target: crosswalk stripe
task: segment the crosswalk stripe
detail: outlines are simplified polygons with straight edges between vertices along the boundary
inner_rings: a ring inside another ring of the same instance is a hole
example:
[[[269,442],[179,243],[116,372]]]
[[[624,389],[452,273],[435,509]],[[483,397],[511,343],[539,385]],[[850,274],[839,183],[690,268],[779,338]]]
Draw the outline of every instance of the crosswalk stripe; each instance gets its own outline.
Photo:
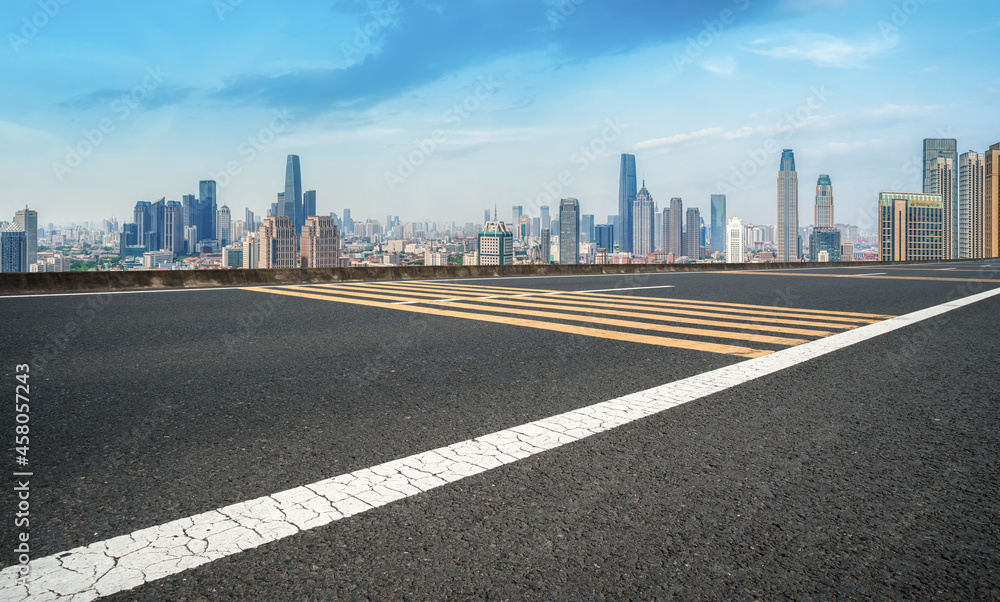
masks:
[[[517,295],[515,296],[546,297],[543,301],[552,303],[567,302],[566,300],[589,300],[593,299],[604,300],[614,300],[620,303],[605,306],[619,306],[621,301],[633,305],[632,309],[639,309],[639,306],[692,309],[698,309],[737,315],[741,317],[745,315],[758,315],[806,320],[817,320],[817,314],[801,314],[792,310],[770,308],[771,312],[754,309],[740,309],[714,306],[695,301],[679,302],[673,299],[665,300],[657,300],[611,295],[595,295],[570,291],[548,291],[537,295]],[[880,321],[858,317],[846,317],[838,315],[821,315],[822,319],[828,322],[857,322],[862,324],[873,323]],[[426,291],[426,287],[416,287],[405,284],[394,284],[390,286],[382,286],[378,289],[390,288],[400,290]],[[456,292],[449,289],[438,289],[442,291],[448,290],[451,295]]]
[[[630,342],[635,342],[668,347],[730,355],[747,358],[757,358],[774,352],[752,348],[657,336],[645,335],[533,320],[455,311],[411,305],[393,305],[389,303],[343,295],[326,293],[322,294],[305,292],[302,287],[284,287],[282,288],[247,288],[247,290],[304,298],[329,301],[335,297],[338,302],[433,315],[461,318],[487,322],[528,327],[545,330]]]

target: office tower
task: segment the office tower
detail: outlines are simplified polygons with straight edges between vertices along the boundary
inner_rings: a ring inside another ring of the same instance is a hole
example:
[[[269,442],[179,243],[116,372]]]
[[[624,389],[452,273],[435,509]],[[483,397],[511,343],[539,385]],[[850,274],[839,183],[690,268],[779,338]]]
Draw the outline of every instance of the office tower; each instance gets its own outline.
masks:
[[[817,183],[815,201],[815,215],[814,226],[818,229],[832,229],[834,226],[834,200],[831,180],[829,175],[820,175]]]
[[[663,214],[657,210],[657,205],[654,203],[654,250],[663,250]]]
[[[136,226],[136,237],[137,235],[136,245],[145,246],[148,239],[148,233],[152,231],[152,227],[151,203],[147,201],[140,201],[135,204],[133,221]],[[146,248],[147,251],[152,249]]]
[[[196,204],[192,206],[193,212],[189,211],[189,218],[186,225],[198,227],[198,231],[201,236],[207,238],[212,237],[216,232],[216,220],[218,208],[217,201],[217,183],[213,180],[199,182],[199,198]]]
[[[220,246],[224,247],[230,244],[232,240],[231,230],[232,226],[231,213],[228,206],[225,205],[218,211],[216,239],[220,241]]]
[[[658,249],[665,253],[669,253],[668,248],[670,233],[669,234],[670,224],[670,211],[669,206],[661,212],[661,220],[660,218],[662,232],[661,233],[661,243]]]
[[[726,242],[724,251],[726,255],[726,263],[732,264],[739,263],[745,263],[745,247],[748,245],[745,237],[745,231],[742,220],[735,217],[727,221],[725,240]]]
[[[136,224],[132,223],[127,223],[122,225],[122,231],[119,242],[119,254],[122,258],[126,257],[126,252],[128,247],[137,245],[137,233]]]
[[[607,224],[612,226],[613,238],[612,244],[617,245],[619,241],[620,229],[620,216],[616,214],[614,215],[609,215],[608,218]],[[610,251],[613,249],[607,249]]]
[[[931,162],[930,169],[930,188],[926,193],[937,194],[942,196],[943,244],[943,259],[953,259],[957,254],[957,241],[955,237],[958,230],[955,218],[957,214],[957,204],[953,195],[955,179],[954,169],[957,162],[950,158],[938,157]]]
[[[306,218],[313,216],[317,216],[316,201],[316,191],[313,190],[303,192],[303,200],[302,204],[303,208],[303,225]]]
[[[632,230],[633,244],[631,251],[634,256],[644,257],[653,252],[654,248],[654,230],[655,226],[654,209],[654,202],[643,181],[643,186],[637,193],[632,212],[633,218]]]
[[[855,246],[854,242],[847,241],[849,242],[843,242],[841,248],[841,261],[846,262],[850,262],[854,261],[854,252]]]
[[[258,238],[252,237],[243,241],[243,269],[257,269],[259,258],[259,247]]]
[[[710,215],[710,237],[711,251],[714,253],[725,253],[727,248],[727,212],[726,207],[727,197],[723,194],[712,194],[710,200],[711,204]]]
[[[583,242],[589,243],[594,241],[595,216],[591,214],[582,215],[581,235],[583,239]]]
[[[327,216],[311,216],[306,218],[302,233],[300,244],[301,268],[324,268],[339,267],[339,233],[331,218]]]
[[[22,226],[15,222],[11,222],[0,228],[0,273],[19,273],[28,271],[28,251],[26,234]]]
[[[886,261],[940,260],[944,258],[943,234],[943,203],[942,196],[937,194],[884,192],[879,194],[880,238],[880,247],[879,260]]]
[[[247,208],[245,212],[244,224],[245,232],[254,232],[256,229],[255,217],[254,212]]]
[[[27,264],[31,265],[37,262],[37,243],[38,229],[37,212],[33,210],[29,210],[27,206],[22,210],[18,210],[15,214],[15,223],[21,226],[25,234],[27,247]]]
[[[521,241],[525,241],[530,233],[530,217],[523,213],[520,217],[519,223],[514,224],[517,234],[517,239]]]
[[[777,184],[777,214],[778,218],[777,229],[777,261],[782,262],[799,261],[798,220],[798,183],[793,150],[785,149],[782,154]]]
[[[490,212],[487,208],[484,212],[484,221],[483,223],[484,225],[490,221]]]
[[[281,214],[291,218],[296,230],[296,238],[301,234],[301,228],[304,223],[302,182],[299,155],[287,155],[286,168],[284,199],[284,207]]]
[[[953,170],[958,164],[957,139],[931,139],[923,140],[923,187],[922,192],[926,194],[941,194],[945,203],[951,199],[951,206],[945,208],[947,218],[958,213],[958,182],[956,177],[952,176],[951,189],[947,194],[939,189],[934,181],[934,173],[937,158],[950,159]],[[957,242],[958,236],[958,225],[957,220],[953,220],[951,230],[947,235],[949,241]],[[945,247],[945,258],[948,258],[949,248]],[[957,253],[957,244],[953,250]]]
[[[814,229],[809,238],[809,261],[813,262],[817,262],[821,261],[821,253],[826,253],[826,261],[835,262],[841,261],[841,234],[840,230],[832,228],[824,228],[822,229]]]
[[[245,222],[242,220],[234,220],[232,228],[232,240],[234,243],[242,240],[246,232],[245,226]]]
[[[541,222],[540,218],[534,217],[531,220],[530,227],[529,236],[536,238],[540,236],[541,230]]]
[[[689,208],[686,213],[686,232],[684,233],[683,254],[691,259],[696,261],[702,259],[701,255],[700,238],[700,211],[696,208]]]
[[[186,245],[186,252],[193,255],[199,252],[198,245],[199,240],[197,226],[186,226],[184,229],[184,238]]]
[[[985,154],[984,165],[984,191],[983,244],[983,258],[996,258],[1000,252],[1000,142],[991,146]]]
[[[478,234],[477,259],[478,265],[513,265],[513,235],[505,223],[494,218],[486,223],[483,230]]]
[[[513,206],[512,211],[512,220],[511,224],[516,231],[521,221],[521,218],[523,214],[523,206]]]
[[[551,232],[549,228],[542,228],[540,238],[540,258],[542,263],[547,264],[551,263]]]
[[[346,208],[345,208],[343,212],[342,227],[341,232],[341,236],[346,236],[352,234],[354,231],[355,225],[353,220],[351,216],[351,210]]]
[[[258,251],[258,269],[283,269],[295,268],[297,262],[295,232],[294,224],[289,216],[270,216],[264,219],[258,233],[259,246]]]
[[[179,255],[184,254],[186,248],[185,239],[184,213],[182,204],[176,201],[167,201],[164,212],[163,250],[169,251],[174,255]]]
[[[579,263],[580,219],[579,201],[575,198],[567,198],[560,201],[559,220],[559,263],[563,265],[574,265]]]
[[[984,185],[985,165],[985,154],[970,151],[961,155],[959,159],[959,198],[958,207],[959,233],[958,246],[959,250],[958,259],[981,259],[983,248]]]
[[[633,247],[633,207],[637,194],[637,184],[635,156],[630,154],[621,154],[620,179],[618,223],[614,224],[619,249],[624,252],[630,252]]]
[[[609,252],[613,251],[614,239],[614,228],[612,224],[596,225],[595,228],[595,242],[598,248]]]
[[[541,228],[546,229],[551,229],[551,224],[550,209],[548,205],[544,205],[540,207]]]
[[[673,254],[675,261],[684,255],[683,244],[683,203],[681,198],[673,197],[670,201],[669,212],[664,214],[664,253]]]

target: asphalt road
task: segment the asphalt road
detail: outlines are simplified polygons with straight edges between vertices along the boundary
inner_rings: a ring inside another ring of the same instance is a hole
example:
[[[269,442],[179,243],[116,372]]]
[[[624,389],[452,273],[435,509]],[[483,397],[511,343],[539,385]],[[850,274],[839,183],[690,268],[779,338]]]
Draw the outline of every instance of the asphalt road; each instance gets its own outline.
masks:
[[[1000,376],[1000,296],[948,313],[947,318],[910,326],[601,434],[111,596],[121,600],[368,599],[1000,599]],[[343,287],[265,290],[214,290],[0,299],[5,325],[0,370],[13,398],[15,365],[31,363],[31,556],[38,558],[451,444],[745,361],[732,354],[631,342],[641,327],[601,325],[614,339],[503,323],[520,315],[471,309],[495,322],[407,310],[341,300]],[[763,272],[470,280],[430,283],[453,297],[479,286],[566,292],[608,290],[612,306],[673,300],[816,310],[819,317],[850,312],[899,316],[1000,286],[1000,261],[962,264]],[[11,476],[0,500],[2,566],[16,565],[15,494]],[[0,424],[9,475],[15,470],[14,407],[5,405]],[[787,347],[777,343],[739,342],[764,353]],[[756,329],[734,328],[735,332],[765,334],[768,323],[750,321]],[[424,288],[406,286],[392,291],[401,300]],[[656,333],[683,341],[707,341],[704,336]],[[549,324],[577,324],[567,309],[565,319],[538,318]],[[368,304],[373,293],[361,288],[349,293]]]

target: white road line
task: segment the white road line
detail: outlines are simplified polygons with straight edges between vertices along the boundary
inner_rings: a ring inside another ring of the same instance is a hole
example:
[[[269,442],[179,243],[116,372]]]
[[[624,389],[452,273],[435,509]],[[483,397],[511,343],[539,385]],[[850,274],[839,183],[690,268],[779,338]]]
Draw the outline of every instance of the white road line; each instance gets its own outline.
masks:
[[[953,267],[949,268],[941,268],[935,269],[938,271],[948,271],[957,270],[957,268]]]
[[[869,274],[851,274],[840,276],[843,277],[847,277],[851,278],[856,277],[870,276],[887,275],[887,273],[873,273]]]
[[[588,293],[609,292],[618,291],[641,290],[651,289],[674,288],[676,287],[673,285],[663,285],[659,286],[630,287],[626,288],[600,289],[580,291],[566,291],[567,294],[572,293]]]
[[[18,584],[18,564],[0,571],[0,594],[4,600],[57,599],[89,600],[132,589],[152,581],[355,515],[627,424],[937,316],[1000,295],[999,288],[822,339],[633,394],[336,477],[174,521],[32,561],[27,585]]]

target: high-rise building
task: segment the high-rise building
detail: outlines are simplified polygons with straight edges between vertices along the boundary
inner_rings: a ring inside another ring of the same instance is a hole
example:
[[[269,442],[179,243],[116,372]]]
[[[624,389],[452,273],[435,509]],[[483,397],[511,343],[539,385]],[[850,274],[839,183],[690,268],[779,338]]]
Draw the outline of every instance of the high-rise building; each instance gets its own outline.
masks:
[[[686,232],[684,233],[683,254],[691,259],[696,261],[702,259],[700,241],[701,243],[700,230],[700,211],[696,208],[688,208],[686,214]]]
[[[301,260],[300,267],[305,268],[322,268],[339,267],[339,233],[330,216],[311,216],[306,218],[302,233],[300,244],[300,256]]]
[[[138,201],[135,206],[133,215],[134,219],[133,223],[136,225],[136,245],[145,246],[148,239],[148,234],[153,230],[152,222],[151,207],[151,203],[147,201]],[[152,250],[147,247],[147,251]]]
[[[249,237],[243,241],[243,269],[257,269],[259,258],[259,248],[258,239],[254,237]]]
[[[185,249],[187,254],[195,254],[199,252],[198,243],[200,240],[197,226],[185,226],[184,231]]]
[[[511,225],[516,231],[521,222],[521,218],[523,214],[523,206],[512,206],[512,220]]]
[[[820,175],[817,183],[815,201],[815,218],[814,225],[816,229],[830,229],[834,228],[834,199],[831,179],[829,175]]]
[[[664,252],[668,254],[673,254],[675,260],[684,255],[683,244],[683,223],[684,219],[683,208],[683,202],[681,198],[673,197],[670,201],[669,213],[664,213]]]
[[[27,272],[29,265],[27,261],[28,255],[27,238],[23,227],[15,222],[11,222],[0,228],[0,273],[18,273]]]
[[[714,253],[725,253],[727,248],[727,212],[726,207],[727,197],[723,194],[713,194],[711,197],[711,211],[710,220],[711,224],[710,239],[711,251]]]
[[[313,190],[303,192],[303,225],[306,218],[317,215],[316,202],[316,191]]]
[[[587,243],[594,242],[595,215],[589,214],[584,214],[582,217],[581,234],[583,241]]]
[[[548,205],[544,205],[540,207],[541,229],[551,229],[550,207]]]
[[[658,210],[658,205],[654,203],[654,250],[663,250],[663,213]]]
[[[598,248],[609,252],[613,251],[614,235],[613,227],[611,224],[595,225],[595,242]]]
[[[284,208],[282,215],[291,217],[296,231],[296,239],[301,233],[301,229],[304,224],[303,195],[299,155],[288,155],[286,163],[286,170],[284,200]]]
[[[745,249],[746,245],[745,234],[745,230],[741,219],[735,217],[727,221],[726,235],[725,237],[726,243],[725,248],[726,262],[731,264],[740,263],[745,263]]]
[[[983,258],[995,258],[1000,256],[1000,142],[991,146],[985,154],[984,167],[984,199]]]
[[[879,260],[884,261],[940,260],[944,258],[943,203],[941,195],[937,194],[885,192],[879,194],[880,236],[880,249]]]
[[[497,219],[492,219],[486,223],[483,230],[478,235],[477,265],[513,265],[513,235],[505,223]]]
[[[578,198],[567,198],[560,201],[559,222],[559,263],[563,265],[574,265],[579,263],[580,225],[580,210]]]
[[[620,177],[619,208],[616,236],[619,249],[623,252],[630,252],[633,248],[633,217],[632,213],[636,197],[638,193],[637,188],[636,163],[635,156],[631,154],[621,154]]]
[[[938,139],[930,138],[923,141],[923,187],[922,192],[928,194],[941,194],[945,202],[951,201],[950,207],[945,207],[945,218],[958,214],[958,178],[953,176],[951,180],[951,190],[946,193],[941,191],[935,182],[935,168],[938,158],[949,159],[953,170],[958,164],[957,139]],[[948,240],[957,243],[958,236],[958,220],[952,220],[951,232],[947,233]],[[945,247],[945,258],[948,258],[949,248]],[[957,244],[953,250],[957,253]]]
[[[959,193],[958,212],[959,230],[958,247],[960,259],[983,259],[984,182],[985,168],[985,154],[970,151],[961,155],[959,159]]]
[[[297,260],[294,224],[289,216],[270,216],[264,219],[258,233],[258,256],[257,267],[261,269],[281,269],[296,268]]]
[[[228,246],[232,241],[232,225],[231,212],[228,206],[225,205],[218,211],[216,239],[220,241],[220,246]]]
[[[163,250],[171,252],[174,256],[184,254],[186,249],[185,239],[184,213],[182,204],[176,201],[167,201],[164,211]]]
[[[218,208],[217,203],[217,183],[213,180],[199,182],[199,199],[193,202],[187,210],[188,217],[186,225],[191,226],[197,226],[199,234],[204,237],[212,237],[216,232],[216,220]]]
[[[654,209],[654,202],[643,181],[643,186],[638,192],[633,207],[633,225],[632,229],[633,245],[631,251],[634,256],[644,257],[651,253],[655,250],[654,243],[654,230],[655,226]]]
[[[813,230],[809,237],[809,261],[814,262],[821,262],[821,253],[825,253],[826,261],[833,262],[837,262],[841,261],[841,233],[839,229],[829,228],[818,228]]]
[[[490,212],[487,208],[484,212],[484,220],[483,224],[485,224],[492,220],[490,220]]]
[[[793,150],[783,149],[777,183],[777,262],[790,262],[799,260],[798,219],[798,182]]]
[[[18,210],[15,214],[15,223],[21,226],[25,234],[27,246],[27,264],[31,265],[37,262],[37,243],[38,229],[37,212],[26,207],[22,210]]]
[[[254,212],[247,208],[245,210],[245,215],[244,224],[245,232],[252,232],[256,231],[256,224]]]
[[[540,259],[543,264],[549,264],[551,261],[551,232],[549,228],[542,228],[540,238]]]
[[[950,158],[938,157],[931,162],[930,169],[930,188],[927,192],[933,194],[938,194],[942,197],[943,243],[943,259],[951,259],[957,256],[957,240],[956,235],[958,231],[956,222],[957,210],[957,204],[953,195],[955,177],[954,170],[957,163]]]

